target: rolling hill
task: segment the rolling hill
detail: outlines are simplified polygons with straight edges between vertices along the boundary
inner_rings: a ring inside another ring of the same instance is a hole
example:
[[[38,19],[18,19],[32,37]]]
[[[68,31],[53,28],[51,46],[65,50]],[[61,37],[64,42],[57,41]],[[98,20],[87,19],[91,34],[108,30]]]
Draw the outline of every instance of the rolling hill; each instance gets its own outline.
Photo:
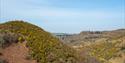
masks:
[[[69,36],[63,37],[63,39],[61,39],[64,43],[79,51],[81,54],[81,55],[86,52],[87,53],[86,56],[87,59],[85,60],[90,59],[89,56],[92,57],[96,58],[97,59],[102,63],[125,63],[125,29],[117,29],[119,30],[107,31],[84,31],[78,34],[74,34]]]
[[[78,53],[73,49],[66,45],[61,42],[60,41],[60,40],[54,37],[48,32],[45,31],[41,28],[37,26],[23,21],[18,21],[18,20],[16,21],[11,21],[4,23],[0,24],[0,61],[2,62],[17,63],[15,62],[20,61],[20,63],[27,63],[25,62],[32,63],[30,62],[33,61],[34,61],[34,63],[65,63],[83,63],[83,59],[85,59],[81,57],[83,56],[78,55]],[[13,57],[14,59],[9,58],[9,57]],[[26,61],[28,60],[32,60],[31,61]],[[9,55],[6,55],[7,54]],[[10,56],[11,55],[13,56]]]

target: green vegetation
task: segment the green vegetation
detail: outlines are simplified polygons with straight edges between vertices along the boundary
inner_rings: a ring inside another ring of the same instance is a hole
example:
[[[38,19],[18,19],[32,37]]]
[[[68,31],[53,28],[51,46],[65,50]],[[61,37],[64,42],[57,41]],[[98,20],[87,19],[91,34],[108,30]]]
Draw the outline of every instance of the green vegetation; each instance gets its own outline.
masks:
[[[123,43],[125,42],[121,41],[125,38],[122,37],[122,39],[120,38],[115,39],[111,40],[110,38],[110,41],[97,42],[89,44],[89,45],[83,47],[83,49],[85,49],[89,50],[89,54],[91,57],[95,57],[97,59],[102,63],[110,63],[109,60],[116,57],[119,57],[121,53],[125,53],[125,52],[123,52],[125,45],[123,46],[122,42]]]
[[[19,41],[18,38],[21,37],[19,34],[12,33],[6,30],[0,30],[0,48],[3,48],[8,46],[12,44],[13,43],[17,43]],[[21,41],[21,40],[20,39],[20,41]]]
[[[51,34],[45,31],[39,27],[26,22],[20,21],[12,21],[8,22],[5,23],[1,24],[0,25],[0,32],[1,30],[3,35],[3,30],[5,34],[4,36],[10,38],[8,39],[12,39],[14,40],[9,40],[9,42],[19,42],[20,40],[24,40],[28,42],[27,43],[26,45],[29,49],[30,50],[29,53],[33,59],[36,59],[38,63],[83,63],[83,61],[82,57],[81,57],[77,54],[78,53],[73,51],[76,51],[72,49],[61,42],[56,38],[52,36],[51,35]],[[7,41],[2,40],[4,39],[2,35],[1,37],[0,38],[0,43],[2,44],[6,42]],[[16,40],[18,39],[18,41],[15,41]],[[6,32],[7,30],[7,34]]]
[[[83,55],[85,59],[86,62],[89,63],[114,63],[116,61],[119,63],[125,63],[124,61],[125,57],[124,59],[125,55],[125,29],[117,29],[119,30],[107,31],[84,31],[79,34],[75,34],[70,36],[71,37],[65,37],[63,41],[67,44],[71,46],[79,51],[80,51],[81,55]],[[98,60],[97,62],[95,61]],[[119,62],[120,61],[122,62]]]
[[[103,43],[95,44],[91,45],[90,48],[91,49],[90,54],[95,57],[99,59],[99,60],[103,62],[107,61],[113,57],[113,55],[115,55],[119,49],[115,47],[115,44],[117,43],[107,43],[103,42],[105,43],[101,42]]]

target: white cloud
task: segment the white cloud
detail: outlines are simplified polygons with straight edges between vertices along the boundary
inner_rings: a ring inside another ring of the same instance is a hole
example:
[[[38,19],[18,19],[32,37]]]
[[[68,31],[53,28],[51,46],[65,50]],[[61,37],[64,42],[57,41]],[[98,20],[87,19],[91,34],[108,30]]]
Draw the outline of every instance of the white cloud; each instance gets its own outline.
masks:
[[[1,8],[1,14],[2,12],[1,17],[4,18],[2,17],[15,16],[20,16],[29,17],[36,18],[45,16],[50,17],[67,17],[72,18],[70,17],[75,18],[79,18],[77,17],[83,18],[87,18],[100,19],[115,18],[117,18],[122,17],[121,13],[109,11],[104,11],[100,10],[96,11],[95,10],[87,11],[74,9],[60,8],[56,8],[51,6],[47,6],[47,5],[51,5],[51,3],[46,0],[37,1],[35,0],[22,0],[17,2],[17,0],[0,0],[4,3],[0,4],[2,5]],[[38,5],[41,4],[43,5]]]
[[[27,16],[28,17],[29,16],[36,17],[34,16],[39,17],[45,17],[43,16],[48,17],[67,17],[72,18],[70,17],[75,18],[76,16],[76,18],[80,17],[81,18],[87,18],[102,19],[115,18],[119,18],[123,16],[119,13],[109,12],[105,11],[107,12],[103,11],[92,11],[94,10],[88,11],[78,11],[74,10],[76,11],[71,10],[67,10],[65,9],[61,10],[55,9],[49,9],[44,8],[40,9],[34,9],[30,10],[32,9],[28,10],[20,10],[17,12],[13,12],[16,13],[19,15],[23,16]]]

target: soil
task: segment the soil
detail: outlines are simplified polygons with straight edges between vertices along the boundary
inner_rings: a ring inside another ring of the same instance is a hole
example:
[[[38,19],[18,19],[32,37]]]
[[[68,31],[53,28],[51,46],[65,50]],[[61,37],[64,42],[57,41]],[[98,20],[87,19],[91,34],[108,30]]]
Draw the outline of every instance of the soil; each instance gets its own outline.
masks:
[[[5,59],[8,63],[37,63],[36,60],[27,59],[29,49],[28,51],[28,48],[26,46],[26,42],[22,42],[22,43],[13,44],[6,48],[2,50],[2,53],[0,57],[1,59]]]

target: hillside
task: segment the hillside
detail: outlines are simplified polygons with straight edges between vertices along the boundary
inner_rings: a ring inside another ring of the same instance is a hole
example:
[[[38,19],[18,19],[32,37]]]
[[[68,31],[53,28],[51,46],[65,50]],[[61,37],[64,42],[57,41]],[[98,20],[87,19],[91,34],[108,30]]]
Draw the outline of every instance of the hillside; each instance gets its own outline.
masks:
[[[125,29],[117,29],[119,30],[107,31],[93,31],[95,32],[89,31],[84,31],[78,34],[74,34],[70,36],[64,37],[63,38],[64,40],[61,39],[64,43],[79,51],[81,54],[81,55],[86,52],[86,60],[91,58],[87,58],[90,57],[88,56],[93,57],[97,59],[102,63],[125,63]]]
[[[115,39],[119,39],[117,38],[124,37],[125,35],[125,29],[117,29],[119,30],[107,31],[83,31],[78,34],[67,34],[70,36],[62,36],[61,40],[65,43],[69,45],[73,45],[71,46],[76,45],[80,45],[86,43],[91,43],[100,41],[104,42],[102,41],[109,41]],[[57,36],[57,37],[61,38],[58,36]],[[65,35],[67,35],[66,33]]]
[[[13,54],[17,54],[15,52],[17,51],[20,56],[17,55],[16,58],[15,56],[13,57],[18,59],[19,60],[15,60],[16,61],[21,61],[22,59],[22,63],[23,63],[23,62],[22,58],[18,58],[23,56],[20,55],[23,54],[27,54],[26,57],[28,59],[32,61],[34,60],[38,63],[83,63],[83,58],[75,52],[75,50],[66,45],[59,41],[60,40],[54,37],[48,32],[45,31],[39,27],[29,23],[21,21],[11,21],[4,23],[0,24],[0,61],[2,62],[6,62],[4,63],[8,62],[10,63],[14,60],[5,60],[7,59],[11,59],[9,57],[11,56],[5,57],[7,56],[3,54],[9,53],[13,55]],[[26,44],[24,44],[22,43],[26,42]],[[20,50],[20,48],[24,49],[22,50]],[[22,44],[23,45],[21,46],[21,45],[18,44]],[[20,47],[19,49],[16,47]],[[8,51],[5,49],[9,49]],[[25,50],[29,49],[28,50],[28,51]],[[12,45],[14,44],[15,46]],[[23,48],[22,46],[24,46]],[[29,63],[31,63],[30,61]],[[3,52],[5,53],[2,53]]]

